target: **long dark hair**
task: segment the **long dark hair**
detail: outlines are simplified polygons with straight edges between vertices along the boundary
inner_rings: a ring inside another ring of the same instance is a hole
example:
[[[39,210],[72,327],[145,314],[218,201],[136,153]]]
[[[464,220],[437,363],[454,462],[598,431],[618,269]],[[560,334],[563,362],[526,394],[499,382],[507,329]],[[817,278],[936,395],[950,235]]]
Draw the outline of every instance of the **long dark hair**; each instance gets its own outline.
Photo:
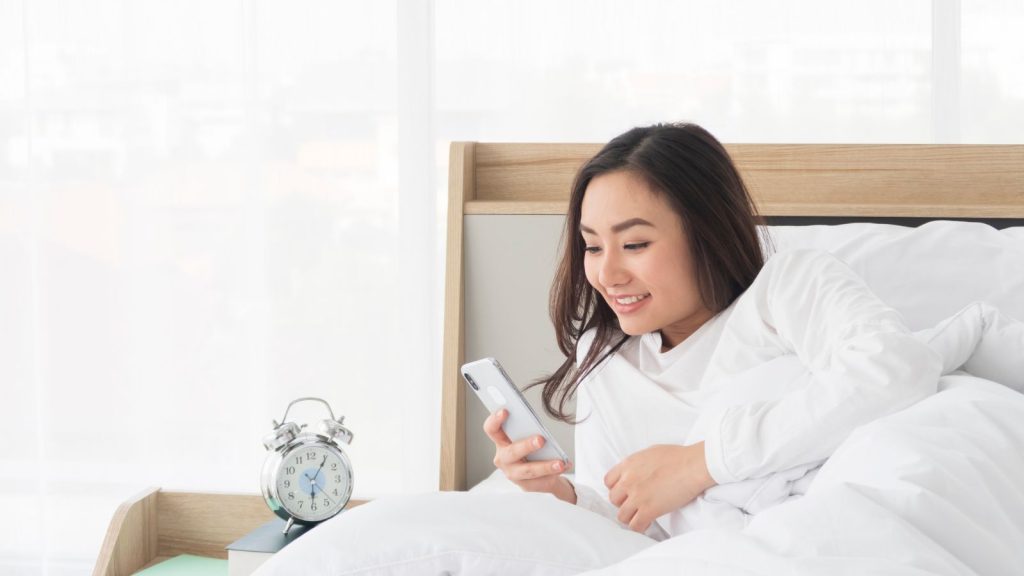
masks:
[[[645,179],[651,189],[664,195],[680,218],[691,249],[701,298],[704,306],[714,313],[724,310],[749,287],[763,266],[764,258],[756,226],[763,223],[738,172],[724,147],[709,132],[694,124],[676,123],[634,128],[613,139],[579,169],[573,183],[562,241],[563,251],[550,293],[550,315],[555,328],[558,346],[567,359],[555,372],[532,382],[527,388],[543,385],[544,410],[553,418],[575,425],[575,419],[565,412],[565,405],[585,377],[606,358],[617,351],[630,337],[622,332],[615,313],[586,279],[583,260],[585,244],[580,233],[581,208],[585,192],[593,177],[625,169]],[[592,328],[596,335],[580,367],[576,368],[576,348],[581,335]],[[612,340],[617,340],[599,360],[599,355]]]

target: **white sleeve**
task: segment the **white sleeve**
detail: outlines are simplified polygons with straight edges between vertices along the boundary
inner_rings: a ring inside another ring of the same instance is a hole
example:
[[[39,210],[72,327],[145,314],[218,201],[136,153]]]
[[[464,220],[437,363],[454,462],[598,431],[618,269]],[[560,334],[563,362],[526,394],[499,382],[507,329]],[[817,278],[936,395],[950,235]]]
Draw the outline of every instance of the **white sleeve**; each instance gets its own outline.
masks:
[[[575,455],[574,470],[574,485],[577,497],[577,505],[588,509],[611,519],[615,520],[618,512],[617,508],[608,501],[607,494],[603,481],[605,475],[619,460],[612,444],[607,436],[607,429],[603,424],[601,414],[595,411],[585,383],[577,388],[576,412],[577,422],[574,432]]]
[[[705,453],[710,476],[720,484],[754,478],[827,458],[854,428],[910,405],[936,391],[942,361],[938,354],[909,331],[899,313],[879,300],[859,276],[844,263],[826,252],[793,249],[771,258],[738,303],[728,333],[719,346],[734,347],[731,353],[741,356],[752,350],[768,350],[770,343],[796,355],[811,372],[806,384],[774,400],[731,406],[710,415],[705,440]]]
[[[609,501],[606,488],[603,481],[606,473],[622,459],[615,449],[614,444],[608,436],[608,428],[604,425],[601,412],[594,404],[586,386],[587,380],[598,375],[599,371],[594,371],[577,387],[576,400],[576,410],[577,422],[574,432],[575,462],[572,482],[576,496],[576,505],[609,519],[625,529],[629,529],[628,525],[618,521],[618,508]],[[581,364],[594,338],[594,331],[590,330],[581,336],[577,348],[577,367]],[[659,541],[664,539],[668,536],[655,521],[644,534]]]
[[[600,411],[596,410],[584,385],[578,387],[577,400],[577,420],[585,420],[576,424],[575,437],[575,471],[572,483],[576,494],[576,505],[591,511],[611,520],[624,529],[629,529],[628,525],[618,521],[618,508],[610,502],[603,479],[606,473],[621,460],[607,436],[607,427],[603,426]],[[667,538],[667,534],[657,522],[652,522],[645,535],[659,541]]]
[[[986,302],[974,302],[932,328],[915,332],[915,336],[925,342],[943,358],[942,375],[962,369],[973,375],[1006,385],[1018,391],[1024,392],[1024,338],[1024,322],[1017,321]]]

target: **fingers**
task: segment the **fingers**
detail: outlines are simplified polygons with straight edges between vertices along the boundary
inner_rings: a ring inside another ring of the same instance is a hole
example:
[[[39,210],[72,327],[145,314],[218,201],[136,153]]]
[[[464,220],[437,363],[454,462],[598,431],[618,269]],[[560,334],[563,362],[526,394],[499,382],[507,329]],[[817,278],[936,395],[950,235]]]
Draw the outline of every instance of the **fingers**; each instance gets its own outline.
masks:
[[[645,533],[651,524],[651,521],[646,519],[642,518],[640,513],[637,513],[629,523],[629,528],[634,531],[640,533]]]
[[[606,487],[610,489],[618,482],[621,472],[621,462],[608,471],[604,478],[604,483]]]
[[[511,441],[501,427],[507,416],[507,410],[501,409],[489,415],[484,421],[483,428],[488,437],[493,441],[498,448],[502,448],[511,444]]]
[[[483,429],[487,435],[496,445],[494,465],[505,473],[506,477],[515,482],[519,482],[559,474],[572,467],[572,462],[565,463],[559,460],[550,460],[534,462],[526,462],[526,457],[544,446],[546,440],[541,436],[536,436],[513,442],[509,438],[501,427],[508,416],[507,410],[501,409],[488,416],[483,425]]]
[[[555,460],[551,461],[529,462],[511,465],[504,469],[507,477],[513,481],[518,481],[529,480],[551,475],[557,475],[564,471],[566,467],[561,461]]]
[[[615,487],[609,491],[608,498],[611,503],[617,507],[621,506],[626,499],[627,498],[627,494],[625,489],[621,487]]]
[[[616,518],[623,524],[628,526],[630,530],[640,533],[645,533],[652,523],[652,519],[646,517],[632,501],[627,501],[620,507]]]
[[[637,506],[631,502],[625,502],[619,509],[617,516],[618,521],[624,524],[629,525],[633,519],[637,512]]]
[[[513,443],[499,450],[497,456],[500,460],[501,464],[508,465],[524,460],[528,455],[541,448],[544,444],[544,438],[539,436],[521,440]]]
[[[488,416],[483,425],[484,431],[497,447],[494,465],[499,467],[517,462],[524,459],[529,454],[543,447],[545,440],[542,436],[531,437],[513,443],[501,427],[508,416],[507,410],[501,409]]]

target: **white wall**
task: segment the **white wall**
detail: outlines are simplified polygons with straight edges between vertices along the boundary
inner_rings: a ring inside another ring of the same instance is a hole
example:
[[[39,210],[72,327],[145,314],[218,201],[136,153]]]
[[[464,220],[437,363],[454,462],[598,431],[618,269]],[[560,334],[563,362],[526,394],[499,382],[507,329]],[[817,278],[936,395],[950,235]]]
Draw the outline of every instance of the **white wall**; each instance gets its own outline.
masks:
[[[355,430],[356,495],[431,490],[436,486],[446,161],[448,140],[603,141],[636,124],[667,120],[699,121],[726,142],[934,142],[1021,143],[1024,124],[1024,4],[1016,0],[973,2],[911,0],[828,3],[812,1],[519,1],[439,0],[375,2],[306,1],[0,0],[0,399],[0,432],[9,444],[0,460],[0,505],[11,513],[0,533],[0,574],[87,574],[116,504],[145,487],[255,492],[261,437],[291,398],[323,395]]]

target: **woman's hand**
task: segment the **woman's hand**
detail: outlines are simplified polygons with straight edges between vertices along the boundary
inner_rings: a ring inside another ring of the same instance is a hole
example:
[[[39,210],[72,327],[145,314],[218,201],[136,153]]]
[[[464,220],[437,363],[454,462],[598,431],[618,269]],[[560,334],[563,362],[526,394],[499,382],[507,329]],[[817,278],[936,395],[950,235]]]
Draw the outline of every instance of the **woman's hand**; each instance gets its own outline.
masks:
[[[576,504],[575,491],[571,483],[560,474],[567,468],[561,460],[535,461],[527,461],[526,456],[544,446],[544,437],[535,436],[512,442],[501,427],[507,416],[507,410],[502,409],[491,414],[484,422],[483,429],[496,446],[494,465],[504,473],[507,478],[525,491],[532,492],[548,492],[565,501]],[[571,461],[567,465],[571,469]]]
[[[655,519],[666,513],[682,507],[716,484],[707,469],[703,442],[689,446],[669,445],[656,445],[634,453],[611,469],[606,475],[604,481],[609,490],[609,501],[619,508],[618,520],[627,525],[632,530],[643,534]]]

